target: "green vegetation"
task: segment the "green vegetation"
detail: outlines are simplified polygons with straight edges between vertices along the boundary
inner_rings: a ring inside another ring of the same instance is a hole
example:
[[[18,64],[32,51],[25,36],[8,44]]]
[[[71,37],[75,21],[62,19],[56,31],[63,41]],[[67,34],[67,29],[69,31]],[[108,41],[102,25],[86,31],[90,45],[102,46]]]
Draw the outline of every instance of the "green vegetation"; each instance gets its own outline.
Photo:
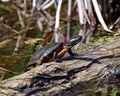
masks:
[[[99,36],[99,35],[95,37],[92,37],[91,40],[92,41],[91,46],[96,46],[108,41],[112,40],[118,37],[114,34],[110,34],[110,35],[103,36]]]
[[[118,91],[119,90],[115,87],[111,89],[107,96],[116,96]]]

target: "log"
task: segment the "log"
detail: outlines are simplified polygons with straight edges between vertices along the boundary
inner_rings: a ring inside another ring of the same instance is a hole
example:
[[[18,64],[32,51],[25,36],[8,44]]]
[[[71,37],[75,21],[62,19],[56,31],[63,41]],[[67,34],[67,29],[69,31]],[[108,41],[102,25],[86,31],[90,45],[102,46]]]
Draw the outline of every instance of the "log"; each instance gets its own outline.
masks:
[[[79,96],[84,93],[93,90],[95,90],[103,77],[108,76],[108,77],[112,75],[116,75],[114,72],[110,75],[110,71],[113,72],[109,69],[113,69],[120,64],[120,38],[119,38],[112,40],[101,45],[91,48],[79,53],[79,55],[74,57],[68,56],[70,57],[63,57],[63,61],[61,63],[57,63],[53,62],[45,63],[31,70],[21,74],[2,81],[0,83],[0,96],[7,96],[5,95],[14,96],[32,96],[30,95],[37,96],[55,96],[59,95],[64,96]]]

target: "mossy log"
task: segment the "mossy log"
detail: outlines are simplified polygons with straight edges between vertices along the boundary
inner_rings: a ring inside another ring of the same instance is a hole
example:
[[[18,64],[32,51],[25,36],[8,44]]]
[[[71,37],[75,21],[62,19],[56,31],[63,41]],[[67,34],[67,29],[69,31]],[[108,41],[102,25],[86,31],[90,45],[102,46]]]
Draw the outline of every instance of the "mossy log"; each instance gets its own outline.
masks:
[[[120,38],[118,38],[98,46],[94,47],[95,48],[90,48],[80,53],[79,54],[78,56],[74,57],[64,57],[62,62],[61,63],[57,63],[53,62],[45,63],[31,70],[14,77],[1,81],[0,88],[0,96],[32,96],[58,96],[56,95],[64,96],[77,96],[79,93],[79,95],[87,91],[94,90],[95,86],[98,84],[100,77],[100,75],[102,79],[103,74],[104,75],[110,70],[105,70],[111,68],[118,66],[120,66]],[[110,76],[110,74],[107,75]],[[94,81],[94,85],[93,83]]]

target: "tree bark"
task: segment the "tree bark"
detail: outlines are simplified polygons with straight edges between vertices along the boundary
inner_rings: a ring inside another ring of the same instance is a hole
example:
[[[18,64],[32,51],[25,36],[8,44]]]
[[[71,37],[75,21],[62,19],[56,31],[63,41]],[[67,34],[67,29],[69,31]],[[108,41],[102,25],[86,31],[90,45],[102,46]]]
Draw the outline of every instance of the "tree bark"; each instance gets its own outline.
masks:
[[[74,57],[63,57],[63,61],[61,63],[57,63],[53,62],[45,63],[27,72],[21,74],[17,76],[1,81],[0,86],[0,96],[6,96],[6,94],[10,96],[32,96],[30,95],[39,96],[55,96],[59,95],[64,96],[77,96],[85,92],[96,89],[98,84],[104,75],[105,76],[110,76],[110,74],[106,74],[110,72],[109,68],[114,68],[120,64],[120,38],[118,38],[98,46],[94,47],[95,48],[90,48],[80,53],[79,54],[78,56]]]

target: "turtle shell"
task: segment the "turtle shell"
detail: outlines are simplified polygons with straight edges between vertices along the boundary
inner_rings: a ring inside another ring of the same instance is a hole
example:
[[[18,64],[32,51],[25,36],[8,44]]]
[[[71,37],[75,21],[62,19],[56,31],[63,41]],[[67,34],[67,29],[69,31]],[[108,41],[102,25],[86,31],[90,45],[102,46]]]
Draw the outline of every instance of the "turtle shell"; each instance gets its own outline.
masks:
[[[34,66],[35,66],[38,61],[40,61],[42,63],[49,62],[53,57],[53,55],[55,51],[60,52],[63,48],[63,43],[53,43],[51,44],[50,44],[42,48],[34,53],[31,58],[27,64],[27,67]]]

